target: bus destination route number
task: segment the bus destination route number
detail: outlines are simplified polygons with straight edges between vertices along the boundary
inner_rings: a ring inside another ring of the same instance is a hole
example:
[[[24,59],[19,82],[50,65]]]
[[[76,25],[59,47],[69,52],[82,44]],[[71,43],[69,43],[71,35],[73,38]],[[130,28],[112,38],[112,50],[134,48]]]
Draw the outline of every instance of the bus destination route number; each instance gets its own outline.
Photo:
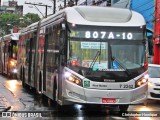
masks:
[[[133,39],[133,33],[129,32],[129,33],[122,32],[124,33],[116,32],[110,32],[100,31],[96,31],[90,32],[92,31],[86,31],[85,34],[85,38],[98,38],[105,39],[103,38],[112,39],[118,39],[116,38],[122,39],[126,39],[130,40]]]

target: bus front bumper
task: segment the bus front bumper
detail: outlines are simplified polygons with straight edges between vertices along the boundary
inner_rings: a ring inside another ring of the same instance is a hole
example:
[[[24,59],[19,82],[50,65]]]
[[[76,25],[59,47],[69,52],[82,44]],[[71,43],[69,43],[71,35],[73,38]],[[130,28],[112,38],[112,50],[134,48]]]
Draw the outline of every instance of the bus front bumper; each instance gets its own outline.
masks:
[[[125,104],[140,104],[144,102],[147,98],[147,87],[148,89],[147,83],[143,85],[140,87],[134,89],[126,90],[108,90],[90,89],[84,88],[68,82],[66,82],[65,87],[65,88],[63,91],[64,104],[72,104],[76,103],[83,104],[106,104],[111,105],[116,104],[114,105]]]

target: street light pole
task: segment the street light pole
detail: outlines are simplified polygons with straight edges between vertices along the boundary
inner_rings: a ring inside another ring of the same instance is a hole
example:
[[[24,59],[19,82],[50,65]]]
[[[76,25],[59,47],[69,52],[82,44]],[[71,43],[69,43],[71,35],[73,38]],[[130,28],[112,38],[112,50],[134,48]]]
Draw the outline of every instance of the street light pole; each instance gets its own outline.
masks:
[[[56,10],[56,0],[54,0],[53,10],[53,14],[55,14]]]
[[[64,8],[66,8],[66,0],[64,0]]]
[[[42,4],[39,4],[27,2],[24,3],[27,4],[28,4],[36,6],[36,5],[39,6],[44,6],[45,8],[46,13],[45,14],[46,19],[47,17],[47,8],[49,7],[53,7],[51,6],[46,5]]]
[[[46,10],[45,14],[45,18],[47,18],[47,6],[44,7],[46,7],[45,11]]]

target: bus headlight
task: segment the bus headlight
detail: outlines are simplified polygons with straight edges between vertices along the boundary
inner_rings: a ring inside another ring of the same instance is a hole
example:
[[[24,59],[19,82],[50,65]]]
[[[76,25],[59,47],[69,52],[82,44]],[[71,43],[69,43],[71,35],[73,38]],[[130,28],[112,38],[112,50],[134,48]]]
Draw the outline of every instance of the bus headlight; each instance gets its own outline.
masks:
[[[17,68],[13,69],[13,73],[17,73],[19,71],[16,69]]]
[[[68,72],[65,72],[65,78],[69,81],[80,86],[82,86],[82,82],[81,79],[74,75]]]
[[[11,66],[16,66],[16,63],[15,62],[11,60],[10,63]]]
[[[146,83],[147,83],[148,79],[148,74],[145,75],[145,76],[136,81],[136,87],[138,87]]]

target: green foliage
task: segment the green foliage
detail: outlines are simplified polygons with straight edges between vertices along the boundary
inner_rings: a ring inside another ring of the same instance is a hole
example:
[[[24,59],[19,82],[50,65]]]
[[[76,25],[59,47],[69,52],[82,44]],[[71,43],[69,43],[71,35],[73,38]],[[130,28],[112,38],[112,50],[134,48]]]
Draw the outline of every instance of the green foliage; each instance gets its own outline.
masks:
[[[15,45],[13,47],[13,53],[17,53],[18,49],[18,47],[19,46]]]
[[[24,17],[25,17],[31,20],[33,24],[35,22],[36,22],[40,20],[40,16],[39,18],[38,14],[31,13],[27,13]]]
[[[11,27],[16,26],[18,26],[19,22],[19,16],[17,14],[9,13],[3,13],[5,14],[0,14],[0,25],[1,29],[6,33],[4,34],[8,34],[9,33],[9,29],[11,29]],[[6,25],[9,24],[11,25]]]
[[[4,32],[4,34],[8,34],[10,33],[10,29],[14,28],[12,27],[15,26],[19,28],[22,28],[27,26],[31,24],[40,20],[40,16],[39,18],[38,14],[30,13],[28,13],[24,16],[18,16],[17,14],[11,13],[2,13],[4,14],[0,14],[0,30],[1,28]]]
[[[21,17],[19,18],[21,18],[20,25],[21,27],[25,27],[40,20],[40,16],[39,18],[38,14],[31,13],[27,13],[25,16]]]

